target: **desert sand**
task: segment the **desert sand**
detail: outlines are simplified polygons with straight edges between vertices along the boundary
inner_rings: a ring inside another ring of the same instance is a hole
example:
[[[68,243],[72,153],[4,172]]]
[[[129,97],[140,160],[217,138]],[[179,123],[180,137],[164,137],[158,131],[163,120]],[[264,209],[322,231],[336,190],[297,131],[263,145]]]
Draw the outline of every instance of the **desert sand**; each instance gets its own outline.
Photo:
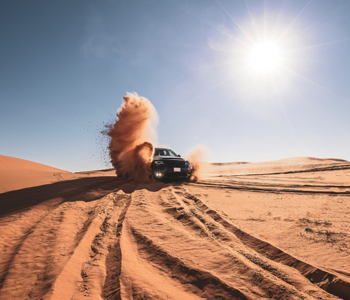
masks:
[[[30,162],[0,155],[0,299],[217,299],[350,299],[350,162],[334,159],[294,158],[262,163],[242,163],[208,164],[206,176],[197,182],[155,183],[140,184],[117,177],[113,170],[73,173]]]

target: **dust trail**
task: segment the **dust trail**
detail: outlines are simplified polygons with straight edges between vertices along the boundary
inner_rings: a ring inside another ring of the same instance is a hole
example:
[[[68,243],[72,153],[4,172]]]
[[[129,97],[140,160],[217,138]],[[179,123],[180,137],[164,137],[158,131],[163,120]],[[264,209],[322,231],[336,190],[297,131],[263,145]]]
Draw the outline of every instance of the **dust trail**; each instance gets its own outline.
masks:
[[[125,177],[143,182],[152,181],[152,175],[150,166],[152,161],[154,151],[154,147],[152,143],[156,142],[156,133],[155,128],[158,121],[158,116],[156,110],[149,100],[143,97],[139,97],[136,93],[127,93],[127,96],[123,97],[123,106],[118,110],[116,123],[111,126],[108,134],[111,138],[109,148],[111,162],[118,176]]]
[[[191,151],[187,158],[191,165],[191,171],[192,171],[190,180],[193,181],[197,181],[203,179],[207,173],[209,164],[208,163],[209,159],[209,154],[207,149],[203,146],[195,146]]]

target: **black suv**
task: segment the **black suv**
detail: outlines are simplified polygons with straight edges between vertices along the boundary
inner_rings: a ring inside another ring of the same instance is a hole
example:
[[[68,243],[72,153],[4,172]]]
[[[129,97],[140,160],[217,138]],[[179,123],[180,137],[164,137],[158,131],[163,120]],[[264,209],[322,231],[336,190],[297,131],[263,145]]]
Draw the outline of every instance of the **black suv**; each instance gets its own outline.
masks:
[[[178,179],[186,179],[190,178],[191,174],[191,170],[190,163],[182,158],[181,156],[176,154],[173,150],[165,148],[155,148],[154,157],[151,166],[152,171],[155,179],[159,180],[180,178]]]

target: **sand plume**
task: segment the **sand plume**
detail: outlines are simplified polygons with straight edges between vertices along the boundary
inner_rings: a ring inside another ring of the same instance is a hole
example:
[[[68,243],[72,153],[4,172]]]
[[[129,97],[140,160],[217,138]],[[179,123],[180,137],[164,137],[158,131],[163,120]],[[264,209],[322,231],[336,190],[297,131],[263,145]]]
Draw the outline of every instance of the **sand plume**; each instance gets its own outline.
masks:
[[[207,164],[209,154],[206,148],[202,146],[195,146],[191,151],[187,158],[191,165],[191,170],[192,172],[190,181],[197,181],[204,178],[207,170],[208,162]]]
[[[118,176],[126,177],[140,181],[148,181],[151,177],[150,165],[153,157],[154,148],[151,142],[156,140],[156,133],[155,129],[158,119],[156,110],[149,100],[136,94],[127,93],[127,96],[123,97],[123,106],[118,110],[116,123],[110,129],[108,133],[111,139],[109,147],[111,162],[116,171]]]

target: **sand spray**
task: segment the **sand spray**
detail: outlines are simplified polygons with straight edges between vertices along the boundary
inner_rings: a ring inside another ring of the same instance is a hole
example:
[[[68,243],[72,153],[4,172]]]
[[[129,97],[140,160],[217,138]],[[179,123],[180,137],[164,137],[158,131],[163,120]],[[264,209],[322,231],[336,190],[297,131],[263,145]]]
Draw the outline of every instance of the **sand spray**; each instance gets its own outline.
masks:
[[[156,110],[149,100],[143,97],[139,97],[136,93],[127,93],[127,96],[123,97],[123,102],[122,107],[118,110],[116,122],[109,128],[108,135],[110,136],[109,151],[112,165],[116,170],[117,176],[133,179],[142,182],[147,182],[152,180],[151,168],[150,167],[152,161],[154,150],[153,144],[157,142],[156,127],[158,120],[158,116]]]
[[[151,182],[154,180],[151,170],[151,165],[154,153],[154,147],[157,143],[156,127],[158,122],[158,115],[155,108],[149,100],[134,93],[128,93],[123,99],[123,103],[117,114],[117,118],[114,124],[111,124],[106,131],[110,138],[109,151],[111,162],[116,171],[118,177],[122,177],[141,182]],[[192,150],[187,158],[191,164],[192,173],[191,180],[196,181],[203,178],[208,164],[204,162],[208,156],[208,152],[203,146],[196,146]]]

